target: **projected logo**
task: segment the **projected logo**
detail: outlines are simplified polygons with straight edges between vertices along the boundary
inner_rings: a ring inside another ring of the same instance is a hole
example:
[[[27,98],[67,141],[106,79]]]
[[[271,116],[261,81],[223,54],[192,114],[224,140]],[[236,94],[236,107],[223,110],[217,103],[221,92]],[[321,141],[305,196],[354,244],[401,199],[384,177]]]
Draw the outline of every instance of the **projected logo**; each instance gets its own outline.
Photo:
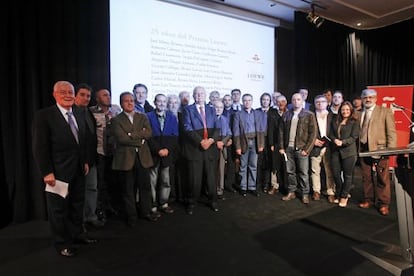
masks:
[[[249,71],[247,74],[247,78],[252,81],[263,81],[265,77],[264,73],[261,71],[263,71],[262,66],[264,63],[259,55],[260,54],[253,54],[247,61],[248,64],[251,64],[249,70]]]

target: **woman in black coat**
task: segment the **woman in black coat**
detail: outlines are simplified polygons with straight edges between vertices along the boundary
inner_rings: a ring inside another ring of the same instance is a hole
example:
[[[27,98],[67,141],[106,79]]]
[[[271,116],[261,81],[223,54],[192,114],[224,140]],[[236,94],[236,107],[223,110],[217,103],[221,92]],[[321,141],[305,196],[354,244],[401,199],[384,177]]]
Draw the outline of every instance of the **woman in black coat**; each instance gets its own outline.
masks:
[[[331,158],[331,165],[336,186],[336,202],[338,202],[340,207],[347,207],[348,195],[352,187],[353,177],[353,173],[357,159],[357,150],[356,141],[359,136],[360,128],[357,117],[354,111],[352,104],[348,101],[345,101],[340,107],[338,115],[335,120],[332,120],[330,134],[330,138],[333,142]],[[343,174],[343,182],[341,176],[341,171]]]

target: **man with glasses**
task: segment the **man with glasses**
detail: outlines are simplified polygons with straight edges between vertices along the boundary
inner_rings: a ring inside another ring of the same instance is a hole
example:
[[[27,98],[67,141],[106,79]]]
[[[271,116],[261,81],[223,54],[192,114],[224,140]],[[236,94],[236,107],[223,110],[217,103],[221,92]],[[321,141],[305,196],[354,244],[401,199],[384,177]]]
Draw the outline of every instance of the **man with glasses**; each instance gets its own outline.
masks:
[[[360,124],[361,128],[360,139],[360,152],[373,151],[386,148],[395,147],[397,139],[395,125],[394,115],[390,109],[376,104],[377,100],[377,92],[373,89],[366,89],[362,91],[361,96],[364,108],[361,115]],[[359,208],[369,208],[373,206],[377,207],[381,215],[386,216],[389,214],[389,206],[391,199],[390,176],[389,172],[388,157],[383,157],[379,159],[372,157],[365,157],[360,159],[363,177],[364,193],[364,201],[359,204]],[[377,179],[373,180],[372,175],[372,166],[376,167]]]

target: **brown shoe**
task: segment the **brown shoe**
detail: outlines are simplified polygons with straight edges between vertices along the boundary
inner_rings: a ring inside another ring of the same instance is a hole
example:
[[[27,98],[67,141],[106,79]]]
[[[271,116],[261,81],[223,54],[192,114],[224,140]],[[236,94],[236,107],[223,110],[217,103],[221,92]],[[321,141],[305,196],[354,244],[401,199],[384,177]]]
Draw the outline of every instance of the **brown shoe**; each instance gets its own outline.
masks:
[[[334,204],[335,202],[335,196],[333,195],[328,195],[328,202]]]
[[[312,199],[316,201],[319,201],[320,199],[320,193],[318,192],[314,192],[312,196]]]
[[[348,198],[348,197],[344,198],[340,198],[339,205],[339,207],[345,208],[347,206]]]
[[[267,193],[270,195],[274,195],[274,194],[278,193],[278,189],[274,187],[272,187]]]
[[[365,202],[361,202],[359,205],[360,208],[366,209],[370,208],[373,204],[372,202],[368,201],[363,201]]]
[[[294,192],[289,192],[287,195],[282,197],[283,202],[284,201],[288,201],[296,198],[296,196]]]
[[[387,206],[383,206],[379,208],[379,211],[381,215],[386,216],[389,214],[389,207]]]

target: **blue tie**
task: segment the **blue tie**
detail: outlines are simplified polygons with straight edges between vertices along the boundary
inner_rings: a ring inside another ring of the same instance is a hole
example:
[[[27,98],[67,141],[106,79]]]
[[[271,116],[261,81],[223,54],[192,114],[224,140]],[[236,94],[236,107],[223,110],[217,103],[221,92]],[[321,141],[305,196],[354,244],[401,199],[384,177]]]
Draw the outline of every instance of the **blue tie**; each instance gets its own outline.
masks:
[[[73,114],[72,112],[68,111],[67,113],[68,119],[68,123],[70,127],[74,137],[77,143],[79,144],[78,135],[78,130],[76,126],[72,116]]]

